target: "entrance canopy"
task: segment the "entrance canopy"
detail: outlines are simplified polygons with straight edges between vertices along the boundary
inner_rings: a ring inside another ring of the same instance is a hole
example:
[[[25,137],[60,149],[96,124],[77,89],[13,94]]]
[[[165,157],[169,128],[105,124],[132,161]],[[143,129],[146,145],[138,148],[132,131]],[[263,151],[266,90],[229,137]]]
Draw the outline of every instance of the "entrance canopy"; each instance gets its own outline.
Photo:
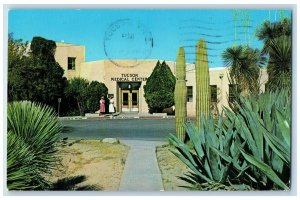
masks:
[[[119,82],[117,83],[119,88],[122,90],[130,90],[128,89],[135,90],[139,90],[140,86],[141,86],[141,82]]]

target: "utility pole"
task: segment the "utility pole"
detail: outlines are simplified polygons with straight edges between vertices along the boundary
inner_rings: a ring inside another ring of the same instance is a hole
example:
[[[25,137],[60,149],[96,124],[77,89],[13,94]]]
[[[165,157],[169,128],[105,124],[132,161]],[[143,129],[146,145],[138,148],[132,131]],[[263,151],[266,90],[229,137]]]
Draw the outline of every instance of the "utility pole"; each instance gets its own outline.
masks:
[[[60,115],[60,108],[61,98],[58,98],[58,118]]]

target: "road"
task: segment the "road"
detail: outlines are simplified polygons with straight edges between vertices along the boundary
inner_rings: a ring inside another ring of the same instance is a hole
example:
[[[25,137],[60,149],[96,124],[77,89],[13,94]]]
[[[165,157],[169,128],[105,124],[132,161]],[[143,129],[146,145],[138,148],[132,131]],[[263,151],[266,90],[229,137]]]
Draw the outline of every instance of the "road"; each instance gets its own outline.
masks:
[[[70,139],[101,139],[111,137],[120,139],[133,140],[144,140],[167,141],[168,134],[172,133],[175,134],[175,119],[114,119],[108,120],[61,120],[63,127],[63,131],[61,135],[62,138],[67,137]]]

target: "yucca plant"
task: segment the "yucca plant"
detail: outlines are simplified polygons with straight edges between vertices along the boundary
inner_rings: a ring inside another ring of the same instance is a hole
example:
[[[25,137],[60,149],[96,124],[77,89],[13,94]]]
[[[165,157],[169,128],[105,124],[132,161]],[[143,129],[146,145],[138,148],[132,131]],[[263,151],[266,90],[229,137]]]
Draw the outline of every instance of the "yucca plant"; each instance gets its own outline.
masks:
[[[269,49],[269,53],[270,57],[269,62],[267,68],[268,76],[267,89],[272,91],[276,91],[278,89],[287,89],[291,90],[292,70],[292,41],[290,36],[281,36],[281,37],[274,39],[270,40]]]
[[[56,114],[53,109],[47,106],[27,101],[23,101],[19,102],[8,103],[7,120],[7,186],[9,190],[42,190],[47,188],[50,183],[46,180],[45,175],[51,175],[51,169],[53,169],[58,158],[55,153],[57,152],[56,143],[59,139],[59,134],[61,131],[61,127]]]
[[[259,189],[280,189],[289,190],[290,175],[290,158],[291,154],[290,143],[290,129],[291,109],[290,104],[291,100],[288,91],[283,90],[279,92],[261,94],[258,99],[251,97],[248,98],[240,97],[239,102],[234,110],[234,113],[227,109],[225,111],[228,118],[227,125],[235,124],[235,127],[242,141],[246,143],[245,148],[240,149],[243,156],[247,162],[249,167],[247,171],[247,175],[252,183],[252,187]]]

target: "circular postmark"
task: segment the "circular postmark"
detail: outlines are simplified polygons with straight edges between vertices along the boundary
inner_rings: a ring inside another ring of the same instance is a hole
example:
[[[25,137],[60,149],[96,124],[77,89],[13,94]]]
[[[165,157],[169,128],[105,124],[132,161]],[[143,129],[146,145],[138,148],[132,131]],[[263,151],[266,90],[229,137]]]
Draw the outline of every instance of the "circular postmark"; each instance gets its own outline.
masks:
[[[111,24],[105,33],[103,45],[104,45],[104,51],[107,58],[115,65],[121,67],[133,67],[138,65],[144,60],[148,58],[151,54],[153,46],[153,40],[151,32],[140,22],[136,20],[130,19],[120,19]],[[125,59],[127,61],[121,61]]]

